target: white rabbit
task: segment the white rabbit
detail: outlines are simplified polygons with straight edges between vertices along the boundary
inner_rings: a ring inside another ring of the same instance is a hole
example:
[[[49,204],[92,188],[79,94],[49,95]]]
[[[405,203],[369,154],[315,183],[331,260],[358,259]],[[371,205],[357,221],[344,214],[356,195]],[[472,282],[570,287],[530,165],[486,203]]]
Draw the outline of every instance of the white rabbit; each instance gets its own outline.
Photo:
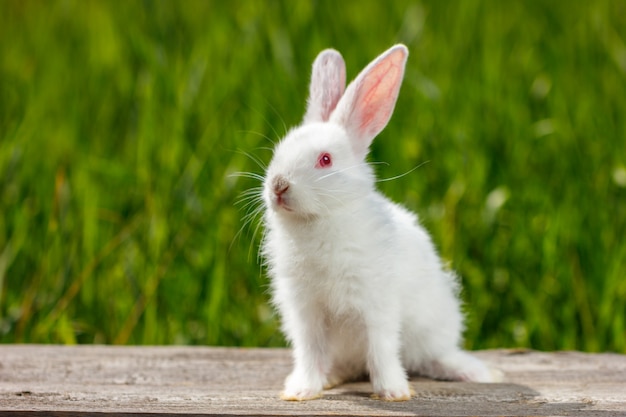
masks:
[[[490,382],[493,374],[482,363],[459,348],[463,326],[455,276],[444,269],[428,234],[419,224],[415,215],[388,200],[376,190],[372,168],[364,161],[372,140],[386,125],[392,114],[403,77],[408,51],[404,45],[395,45],[369,64],[345,90],[345,65],[340,53],[330,49],[321,52],[314,62],[307,110],[302,125],[290,131],[276,147],[265,177],[263,191],[266,233],[262,248],[272,279],[273,301],[282,317],[283,330],[293,347],[295,367],[286,380],[282,398],[286,400],[305,400],[320,397],[323,389],[366,375],[370,377],[376,398],[391,401],[407,400],[412,396],[406,373],[417,373],[439,379]]]

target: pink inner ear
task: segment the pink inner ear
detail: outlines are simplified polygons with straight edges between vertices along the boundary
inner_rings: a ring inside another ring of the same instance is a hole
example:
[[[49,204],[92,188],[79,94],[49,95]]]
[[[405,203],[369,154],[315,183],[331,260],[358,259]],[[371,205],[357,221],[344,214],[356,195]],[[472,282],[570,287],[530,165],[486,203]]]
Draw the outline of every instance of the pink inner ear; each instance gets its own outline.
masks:
[[[372,137],[379,133],[386,125],[393,111],[399,90],[404,70],[404,60],[405,56],[403,50],[398,50],[383,59],[375,65],[365,77],[356,97],[356,109],[360,119],[358,123],[360,134]]]

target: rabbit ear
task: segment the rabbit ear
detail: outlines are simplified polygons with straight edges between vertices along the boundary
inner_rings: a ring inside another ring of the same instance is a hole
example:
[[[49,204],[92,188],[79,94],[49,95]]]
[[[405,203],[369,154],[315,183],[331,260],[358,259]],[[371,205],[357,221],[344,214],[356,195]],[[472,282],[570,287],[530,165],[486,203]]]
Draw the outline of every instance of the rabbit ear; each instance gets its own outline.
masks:
[[[340,53],[332,49],[326,49],[318,55],[313,64],[310,86],[310,94],[308,100],[306,113],[304,119],[304,123],[327,121],[344,92],[346,75],[345,63]]]
[[[368,65],[348,87],[344,95],[338,104],[331,120],[343,126],[348,132],[352,141],[353,148],[357,154],[365,156],[373,139],[387,124],[393,112],[403,77],[408,51],[404,45],[398,44],[386,51]]]

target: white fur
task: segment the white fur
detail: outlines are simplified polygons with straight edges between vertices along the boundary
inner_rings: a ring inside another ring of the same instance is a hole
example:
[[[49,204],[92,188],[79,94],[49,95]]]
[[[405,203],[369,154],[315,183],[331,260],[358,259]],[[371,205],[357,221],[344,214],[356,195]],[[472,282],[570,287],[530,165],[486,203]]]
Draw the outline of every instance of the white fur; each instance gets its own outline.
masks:
[[[407,400],[411,394],[406,373],[419,373],[436,378],[456,380],[491,381],[491,374],[483,364],[460,349],[463,320],[459,304],[457,283],[453,274],[444,269],[428,234],[419,224],[415,215],[388,200],[375,190],[373,172],[364,159],[371,141],[387,123],[395,105],[408,52],[403,45],[396,45],[372,62],[344,91],[345,67],[338,51],[324,50],[314,62],[307,113],[303,125],[289,132],[278,145],[266,174],[264,189],[266,235],[263,248],[272,278],[273,301],[282,316],[283,330],[293,347],[295,368],[286,381],[283,399],[302,400],[319,397],[323,389],[368,374],[376,396],[384,400]],[[332,167],[319,167],[319,157],[326,152],[332,157]]]

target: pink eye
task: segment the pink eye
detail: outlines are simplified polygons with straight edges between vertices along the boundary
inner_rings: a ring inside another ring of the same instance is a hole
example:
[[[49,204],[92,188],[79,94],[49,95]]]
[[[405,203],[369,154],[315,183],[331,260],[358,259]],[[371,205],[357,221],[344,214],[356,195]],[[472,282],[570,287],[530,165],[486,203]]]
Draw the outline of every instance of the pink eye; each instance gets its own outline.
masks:
[[[332,162],[331,155],[328,153],[323,153],[319,156],[318,161],[316,167],[319,168],[328,168],[332,166]]]

